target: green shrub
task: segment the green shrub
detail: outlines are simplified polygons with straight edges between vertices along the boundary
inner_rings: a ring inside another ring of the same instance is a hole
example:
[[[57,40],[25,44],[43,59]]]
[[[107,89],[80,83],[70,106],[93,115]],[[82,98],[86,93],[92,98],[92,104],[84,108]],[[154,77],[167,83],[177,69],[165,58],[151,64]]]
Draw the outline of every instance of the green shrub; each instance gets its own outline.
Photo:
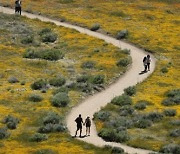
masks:
[[[103,84],[104,82],[105,76],[103,75],[97,75],[93,77],[92,82],[94,84]]]
[[[152,124],[153,123],[149,120],[143,119],[138,120],[135,124],[135,126],[138,128],[142,128],[142,129],[150,127]]]
[[[39,33],[39,34],[41,38],[42,42],[47,42],[45,43],[49,42],[52,43],[56,41],[57,39],[57,34],[55,34],[52,30],[48,28],[46,28],[42,29]]]
[[[69,89],[66,87],[58,87],[60,88],[56,89],[52,92],[54,96],[55,95],[58,93],[67,93],[68,95]]]
[[[56,34],[52,32],[50,33],[48,33],[41,36],[41,38],[42,42],[48,43],[46,42],[48,42],[52,43],[56,41],[57,39],[57,34]]]
[[[41,79],[37,81],[35,81],[32,85],[31,83],[31,87],[33,90],[37,90],[46,89],[47,85],[47,81],[42,79]]]
[[[40,133],[44,133],[57,132],[63,132],[67,129],[66,128],[63,123],[62,117],[60,117],[57,113],[53,112],[49,112],[45,118],[43,120],[43,126],[39,128],[38,132]]]
[[[6,128],[0,128],[0,139],[3,139],[9,137],[10,134],[8,133]]]
[[[161,104],[165,106],[171,106],[176,105],[173,100],[172,98],[168,98],[168,99],[163,100]]]
[[[173,120],[169,122],[171,123],[169,124],[176,126],[180,126],[180,120]]]
[[[164,115],[167,116],[175,116],[176,114],[176,110],[174,109],[165,109],[164,111]]]
[[[123,127],[126,128],[132,128],[134,126],[134,122],[130,119],[126,117],[120,116],[119,117],[113,118],[111,118],[107,123],[106,121],[106,126],[109,127],[113,127],[114,129],[118,129]]]
[[[92,90],[92,85],[89,83],[77,83],[76,86],[77,89],[83,91],[81,92],[90,93]]]
[[[110,14],[110,15],[118,17],[126,17],[127,15],[122,11],[112,11]]]
[[[19,124],[19,119],[10,115],[6,116],[3,120],[3,124],[4,122],[6,124],[8,129],[16,129],[17,127],[18,122]]]
[[[81,75],[83,76],[79,76],[76,81],[79,82],[83,82],[84,83],[88,81],[89,80],[89,76],[87,75]]]
[[[49,28],[45,28],[43,29],[39,32],[40,37],[41,36],[42,36],[47,33],[51,33],[53,31]]]
[[[134,108],[135,106],[135,109],[139,110],[143,110],[146,109],[147,103],[148,102],[141,100],[143,101],[139,101],[135,104]]]
[[[24,85],[27,83],[25,81],[20,81],[22,82],[19,84]]]
[[[119,147],[113,147],[111,153],[114,154],[124,154],[124,149],[123,149]]]
[[[133,96],[136,92],[136,87],[135,86],[131,86],[125,89],[124,90],[125,94],[130,95],[128,96]]]
[[[116,130],[112,129],[108,129],[105,128],[101,129],[101,131],[97,134],[105,140],[105,141],[116,142],[121,142],[121,143],[129,140],[130,139],[129,136],[126,131],[122,131],[117,133]]]
[[[29,101],[36,102],[40,102],[44,99],[43,98],[41,95],[36,94],[31,94],[29,97]]]
[[[180,96],[180,89],[174,89],[172,90],[167,92],[164,94],[168,97],[174,98],[175,97]]]
[[[96,23],[95,25],[94,23],[90,29],[92,31],[96,31],[100,28],[100,24]]]
[[[95,67],[95,62],[91,61],[85,61],[87,62],[83,62],[81,66],[83,68],[91,69]]]
[[[120,59],[116,64],[118,67],[123,66],[121,67],[125,67],[129,65],[130,63],[130,59],[128,58],[123,58],[125,59]]]
[[[169,144],[167,145],[166,145],[162,147],[161,147],[160,151],[161,153],[172,154],[179,154],[180,152],[180,145],[174,144]]]
[[[167,73],[168,71],[167,67],[163,67],[162,69],[161,67],[161,72],[163,73]]]
[[[152,121],[153,122],[158,122],[162,120],[163,118],[163,114],[158,112],[151,112],[147,114],[146,117],[148,119]]]
[[[175,129],[171,131],[170,134],[171,137],[180,137],[180,129]]]
[[[65,84],[66,81],[65,78],[61,77],[56,77],[58,78],[54,78],[49,80],[49,84],[56,87],[59,87]]]
[[[43,117],[43,124],[45,125],[50,123],[53,124],[57,124],[62,121],[62,117],[60,117],[57,113],[53,112],[49,112],[45,117],[44,119]]]
[[[110,113],[106,111],[100,111],[94,114],[94,118],[95,118],[102,121],[107,121],[109,119],[110,115]]]
[[[124,49],[123,48],[122,53],[126,54],[130,54],[130,50],[128,49]]]
[[[30,139],[30,141],[35,142],[40,142],[44,141],[48,139],[48,136],[45,134],[43,134],[37,133],[33,135]]]
[[[118,40],[122,39],[127,38],[128,34],[128,30],[124,29],[125,30],[122,30],[118,32],[116,37]]]
[[[15,77],[11,76],[13,77],[9,77],[8,80],[9,83],[16,83],[20,81]]]
[[[132,115],[134,111],[133,107],[132,107],[129,105],[124,105],[126,106],[122,106],[119,111],[120,111],[120,115],[119,113],[120,116],[125,116]]]
[[[24,44],[29,44],[33,43],[34,37],[32,36],[27,36],[21,40],[21,43]]]
[[[68,96],[67,93],[57,93],[57,94],[53,96],[51,102],[53,106],[58,107],[63,107],[67,106],[67,105],[70,101]]]
[[[52,61],[56,61],[63,58],[64,56],[64,55],[60,50],[54,49],[47,49],[43,50],[45,49],[41,50],[43,49],[39,50],[31,49],[27,49],[24,54],[23,57],[25,58],[36,59],[36,58],[48,60]]]
[[[111,102],[113,104],[121,106],[127,105],[131,105],[132,104],[132,100],[128,95],[124,94],[120,96],[118,96],[114,98],[113,99]]]

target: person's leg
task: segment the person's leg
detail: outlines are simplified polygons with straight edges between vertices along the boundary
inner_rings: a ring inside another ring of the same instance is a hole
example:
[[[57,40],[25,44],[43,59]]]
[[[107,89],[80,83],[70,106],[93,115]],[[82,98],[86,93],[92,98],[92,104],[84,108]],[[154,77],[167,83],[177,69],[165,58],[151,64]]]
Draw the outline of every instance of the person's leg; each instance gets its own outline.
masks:
[[[86,127],[86,137],[88,134],[88,127]]]
[[[20,16],[21,14],[21,8],[20,6],[19,10]]]
[[[77,133],[79,129],[77,126],[77,129],[75,133],[75,138],[77,135]]]
[[[81,127],[80,130],[80,136],[81,138],[82,129]]]
[[[147,64],[148,70],[149,72],[150,70],[150,63]]]
[[[90,126],[89,128],[89,137],[90,135]]]

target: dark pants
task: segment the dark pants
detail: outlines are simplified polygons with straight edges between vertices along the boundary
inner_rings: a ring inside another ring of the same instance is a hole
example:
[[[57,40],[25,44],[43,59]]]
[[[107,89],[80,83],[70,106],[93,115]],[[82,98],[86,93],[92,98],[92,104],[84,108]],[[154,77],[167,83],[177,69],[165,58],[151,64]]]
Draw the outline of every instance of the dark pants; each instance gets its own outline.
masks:
[[[150,72],[150,63],[147,63],[147,68]]]
[[[144,72],[148,71],[147,70],[147,66],[148,68],[147,64],[145,65],[144,66]]]
[[[21,7],[15,7],[15,13],[19,13],[21,16]]]

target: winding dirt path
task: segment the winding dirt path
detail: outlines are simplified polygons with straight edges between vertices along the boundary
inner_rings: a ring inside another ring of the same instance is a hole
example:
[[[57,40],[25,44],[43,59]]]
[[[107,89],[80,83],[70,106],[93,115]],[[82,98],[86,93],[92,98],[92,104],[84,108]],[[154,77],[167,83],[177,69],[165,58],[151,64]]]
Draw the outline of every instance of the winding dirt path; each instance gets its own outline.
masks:
[[[38,15],[22,12],[22,15],[32,19],[38,19],[45,22],[50,22],[54,23],[59,26],[63,26],[68,28],[75,29],[81,33],[84,33],[91,36],[101,39],[118,47],[122,49],[128,49],[131,51],[130,54],[132,58],[132,65],[126,73],[118,79],[115,83],[111,84],[108,88],[103,91],[96,94],[90,97],[89,97],[80,104],[72,109],[70,113],[68,115],[66,120],[67,126],[69,130],[71,135],[75,135],[76,125],[74,119],[81,113],[84,118],[89,115],[92,119],[94,113],[98,111],[108,103],[116,96],[120,95],[123,93],[123,89],[133,85],[135,85],[140,82],[147,78],[154,70],[155,68],[155,59],[152,54],[151,56],[152,60],[151,67],[151,71],[142,75],[138,75],[143,69],[142,61],[143,57],[148,54],[143,50],[138,48],[128,43],[114,39],[114,38],[101,34],[97,32],[94,32],[84,28],[55,20],[54,20]],[[88,143],[94,144],[95,146],[99,146],[101,147],[105,145],[115,146],[123,148],[125,152],[133,154],[134,153],[143,154],[147,154],[151,152],[151,151],[131,147],[123,144],[111,142],[105,142],[102,138],[98,137],[96,129],[94,123],[92,123],[91,134],[91,136],[83,138],[77,138],[84,141]],[[14,14],[14,10],[0,6],[0,12],[2,12],[8,14]],[[84,131],[83,129],[83,135],[85,132]]]

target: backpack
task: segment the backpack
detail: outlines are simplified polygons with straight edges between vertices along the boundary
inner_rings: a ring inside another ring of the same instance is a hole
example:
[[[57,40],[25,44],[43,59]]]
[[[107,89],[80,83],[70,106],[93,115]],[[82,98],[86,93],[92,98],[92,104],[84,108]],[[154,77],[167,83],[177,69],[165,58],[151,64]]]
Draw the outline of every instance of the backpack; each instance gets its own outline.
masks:
[[[144,63],[147,59],[145,56],[143,59],[143,61]]]

